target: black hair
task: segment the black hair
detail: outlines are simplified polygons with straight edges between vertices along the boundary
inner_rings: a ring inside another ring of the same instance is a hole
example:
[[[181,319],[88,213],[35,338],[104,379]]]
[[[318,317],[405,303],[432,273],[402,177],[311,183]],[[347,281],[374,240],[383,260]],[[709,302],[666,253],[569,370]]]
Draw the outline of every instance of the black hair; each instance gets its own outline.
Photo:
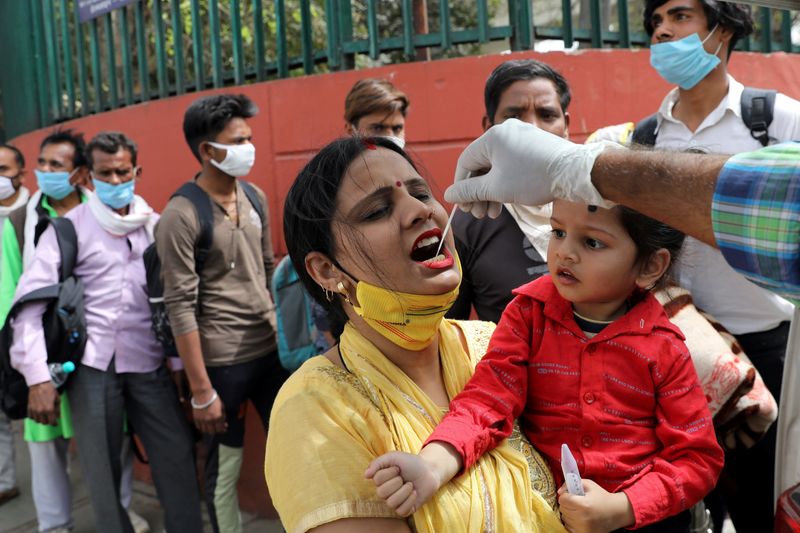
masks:
[[[622,206],[617,206],[622,224],[636,246],[637,252],[637,262],[643,263],[650,259],[653,254],[660,249],[666,249],[670,254],[670,263],[667,269],[651,290],[657,290],[669,284],[673,267],[679,255],[685,238],[684,234],[668,225],[658,221],[630,208]]]
[[[0,149],[8,149],[14,154],[15,160],[18,166],[22,169],[25,167],[25,160],[24,156],[20,150],[16,147],[10,144],[0,143]]]
[[[74,150],[73,161],[73,167],[76,168],[87,166],[86,145],[83,134],[71,129],[57,129],[44,138],[40,145],[40,152],[45,146],[65,143],[73,145]]]
[[[366,150],[381,147],[399,153],[416,171],[417,167],[408,155],[391,140],[383,137],[365,137],[353,136],[337,139],[320,150],[299,173],[287,195],[284,206],[284,236],[290,258],[299,277],[310,295],[328,311],[335,335],[337,326],[341,327],[347,320],[339,296],[328,300],[322,288],[314,281],[306,270],[305,259],[308,254],[315,251],[327,255],[339,267],[332,224],[336,217],[337,196],[347,169]]]
[[[728,59],[738,40],[753,33],[754,29],[754,23],[750,6],[745,4],[738,4],[726,1],[708,0],[697,0],[702,5],[707,21],[707,29],[711,30],[718,25],[732,32],[732,36],[729,43]],[[670,0],[645,0],[645,6],[643,14],[644,29],[651,38],[655,30],[651,19],[656,9],[668,2]]]
[[[486,114],[489,120],[493,124],[495,115],[503,92],[514,82],[532,80],[540,78],[550,79],[555,86],[563,112],[566,113],[571,100],[571,91],[566,79],[557,71],[545,63],[532,59],[508,60],[495,68],[488,78],[485,85],[484,96]]]
[[[199,98],[190,104],[184,115],[183,128],[185,139],[195,158],[200,162],[199,146],[202,142],[213,141],[225,128],[230,121],[235,118],[241,118],[246,119],[254,117],[258,112],[257,106],[244,94],[235,95],[229,94],[217,94]]]
[[[128,151],[131,156],[131,161],[135,167],[137,163],[137,147],[135,143],[120,132],[101,132],[91,139],[86,148],[86,155],[88,167],[93,170],[93,160],[92,153],[96,150],[109,154],[115,154],[122,149]]]

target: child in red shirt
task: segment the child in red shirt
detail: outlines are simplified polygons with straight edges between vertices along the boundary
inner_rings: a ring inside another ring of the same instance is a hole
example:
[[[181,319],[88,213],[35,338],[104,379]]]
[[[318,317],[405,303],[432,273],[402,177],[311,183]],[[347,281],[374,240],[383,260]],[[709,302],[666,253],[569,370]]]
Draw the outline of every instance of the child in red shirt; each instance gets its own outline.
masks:
[[[688,508],[705,496],[714,486],[723,465],[723,453],[717,444],[710,412],[680,330],[669,321],[663,309],[649,291],[662,284],[683,242],[682,233],[625,207],[606,209],[558,200],[554,203],[548,259],[549,275],[514,290],[516,296],[503,313],[486,354],[463,391],[451,401],[450,410],[417,456],[394,451],[373,461],[365,474],[376,482],[378,493],[401,516],[409,515],[455,475],[472,466],[479,457],[508,437],[518,416],[523,431],[535,447],[545,456],[558,483],[563,483],[560,465],[560,444],[567,443],[576,458],[586,496],[570,495],[562,485],[558,495],[563,521],[570,531],[610,531],[620,528],[640,528],[650,525],[653,531],[689,531]]]

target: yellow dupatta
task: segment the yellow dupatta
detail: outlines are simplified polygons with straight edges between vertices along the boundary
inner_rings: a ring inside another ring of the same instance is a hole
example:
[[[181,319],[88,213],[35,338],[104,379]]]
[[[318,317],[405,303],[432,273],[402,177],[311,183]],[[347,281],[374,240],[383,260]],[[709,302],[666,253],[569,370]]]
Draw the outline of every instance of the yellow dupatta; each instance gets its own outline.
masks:
[[[549,533],[565,531],[558,515],[530,485],[527,462],[521,453],[513,449],[507,441],[487,453],[468,471],[446,485],[426,504],[413,515],[416,532],[462,531],[467,532],[503,532],[520,530]],[[348,322],[340,340],[341,354],[347,368],[361,380],[386,418],[396,449],[416,454],[444,415],[439,407],[405,374],[392,363]],[[451,400],[463,388],[475,369],[472,359],[464,349],[454,324],[443,320],[439,328],[439,350],[446,391]]]

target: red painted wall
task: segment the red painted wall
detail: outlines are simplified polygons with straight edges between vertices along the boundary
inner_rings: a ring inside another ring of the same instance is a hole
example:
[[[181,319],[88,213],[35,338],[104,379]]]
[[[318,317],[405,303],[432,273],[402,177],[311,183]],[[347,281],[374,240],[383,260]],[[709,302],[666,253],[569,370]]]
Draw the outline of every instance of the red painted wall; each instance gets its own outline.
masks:
[[[362,77],[387,77],[409,95],[411,103],[407,124],[408,144],[434,182],[434,188],[440,194],[451,181],[455,162],[462,148],[481,133],[483,83],[495,65],[507,59],[530,57],[547,62],[560,70],[570,83],[573,91],[570,134],[573,140],[581,141],[598,127],[642,118],[653,111],[670,87],[649,67],[649,53],[645,50],[591,50],[577,53],[517,53],[398,65],[369,70],[353,71],[259,83],[225,90],[245,93],[257,103],[261,112],[252,122],[257,150],[255,167],[249,178],[266,191],[270,201],[273,237],[277,254],[285,253],[281,232],[282,201],[297,172],[318,148],[344,132],[343,107],[344,97],[354,82]],[[102,130],[122,130],[139,144],[143,177],[136,189],[156,208],[162,209],[171,193],[197,170],[197,165],[183,140],[181,127],[183,111],[198,94],[192,94],[148,103],[71,121],[64,125],[82,130],[88,137]],[[746,85],[773,88],[800,99],[800,55],[737,53],[732,56],[730,67],[734,76]],[[30,161],[35,161],[39,143],[49,130],[43,129],[13,139]]]
[[[299,169],[319,147],[344,132],[343,99],[354,82],[363,77],[388,77],[411,98],[407,126],[407,139],[410,150],[417,156],[439,197],[450,182],[458,154],[465,145],[481,133],[483,83],[497,64],[512,58],[534,58],[552,64],[568,79],[573,91],[570,134],[573,140],[582,141],[598,127],[639,119],[654,112],[669,87],[650,67],[648,50],[593,50],[575,53],[518,53],[399,65],[370,70],[353,71],[267,82],[224,90],[245,93],[258,104],[262,113],[251,122],[257,149],[255,170],[248,177],[267,192],[270,204],[273,238],[277,254],[285,254],[281,220],[283,199]],[[196,172],[197,165],[183,140],[181,128],[183,111],[197,94],[161,100],[67,122],[65,126],[77,128],[89,137],[102,130],[122,130],[139,144],[143,177],[136,190],[160,211],[173,191]],[[746,85],[776,89],[800,99],[800,55],[736,53],[729,64],[732,74]],[[255,417],[249,416],[247,450],[240,483],[240,499],[243,508],[274,516],[263,482],[263,460],[264,440]],[[38,130],[13,140],[29,161],[36,161],[39,143],[49,130]]]

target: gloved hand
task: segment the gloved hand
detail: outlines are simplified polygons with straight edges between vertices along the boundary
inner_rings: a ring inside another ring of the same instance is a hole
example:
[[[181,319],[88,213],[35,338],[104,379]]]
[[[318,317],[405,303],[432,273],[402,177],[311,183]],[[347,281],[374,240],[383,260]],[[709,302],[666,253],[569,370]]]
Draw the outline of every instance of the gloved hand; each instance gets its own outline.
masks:
[[[445,198],[448,202],[459,204],[461,208],[479,218],[488,212],[491,217],[499,216],[502,203],[514,203],[527,205],[544,205],[558,198],[606,207],[613,207],[614,203],[604,200],[591,182],[590,173],[596,158],[605,148],[618,145],[606,141],[590,145],[578,145],[516,119],[509,119],[499,125],[494,126],[468,146],[460,156],[457,165],[454,184],[445,191]],[[472,177],[475,173],[488,168],[489,172],[480,176]]]

